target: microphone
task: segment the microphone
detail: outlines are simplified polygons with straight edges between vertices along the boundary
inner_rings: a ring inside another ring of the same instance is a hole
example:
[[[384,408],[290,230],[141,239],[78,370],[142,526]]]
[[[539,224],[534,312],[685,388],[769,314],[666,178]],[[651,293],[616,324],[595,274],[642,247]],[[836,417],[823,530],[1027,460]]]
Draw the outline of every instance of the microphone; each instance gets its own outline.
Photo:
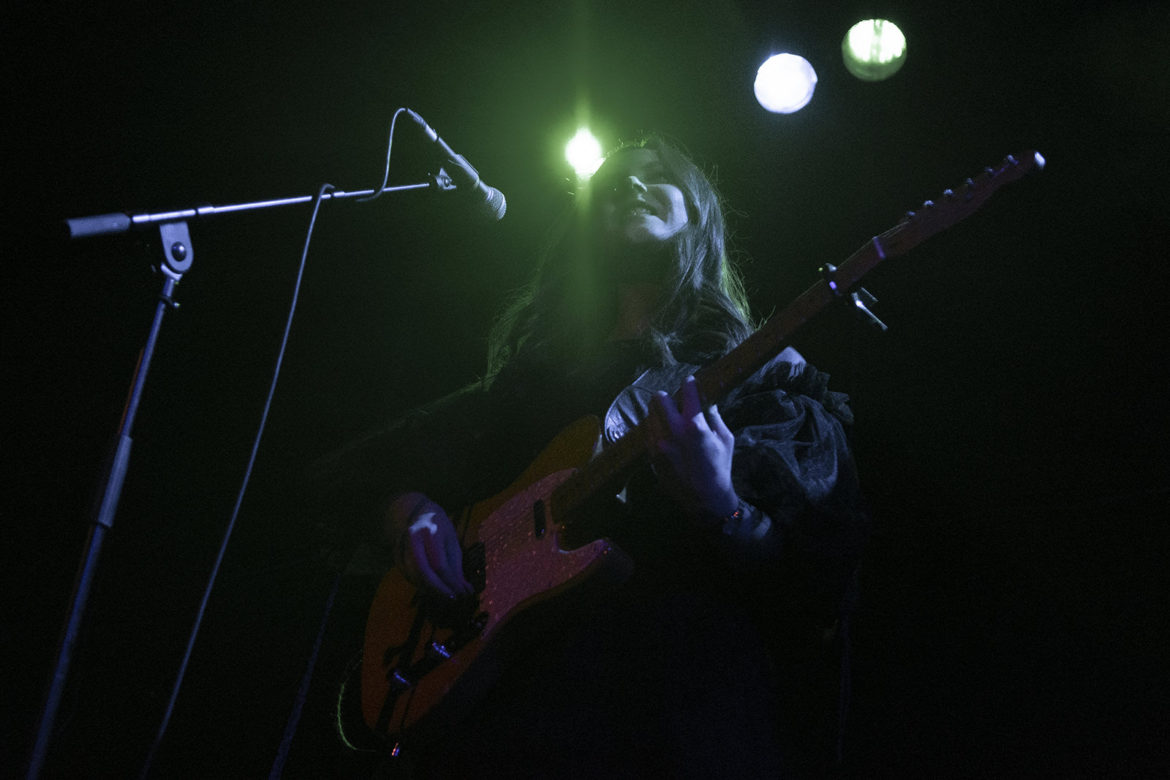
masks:
[[[506,198],[498,189],[489,186],[483,182],[475,168],[471,166],[464,157],[455,153],[451,148],[425,120],[416,112],[407,107],[406,112],[423,130],[433,144],[437,145],[451,167],[450,176],[455,181],[457,189],[466,188],[476,201],[475,208],[485,219],[502,220],[506,210]]]

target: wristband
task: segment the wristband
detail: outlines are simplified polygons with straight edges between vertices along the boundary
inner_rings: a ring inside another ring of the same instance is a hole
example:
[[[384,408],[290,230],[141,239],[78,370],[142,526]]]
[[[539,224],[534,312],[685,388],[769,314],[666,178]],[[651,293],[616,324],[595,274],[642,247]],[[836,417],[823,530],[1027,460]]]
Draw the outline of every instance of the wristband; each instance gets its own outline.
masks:
[[[748,507],[742,499],[739,499],[736,507],[734,511],[724,517],[720,522],[721,527],[725,526],[730,523],[739,524],[747,513]]]
[[[751,504],[739,499],[735,510],[721,519],[720,526],[723,533],[734,538],[758,540],[763,538],[771,528],[771,519]]]

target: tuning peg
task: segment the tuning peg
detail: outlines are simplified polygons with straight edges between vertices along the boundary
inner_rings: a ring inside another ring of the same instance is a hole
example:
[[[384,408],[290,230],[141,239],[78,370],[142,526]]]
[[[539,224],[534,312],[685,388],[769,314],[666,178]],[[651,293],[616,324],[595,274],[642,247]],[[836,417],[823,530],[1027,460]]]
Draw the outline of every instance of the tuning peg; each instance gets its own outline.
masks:
[[[1004,163],[1008,165],[1015,166],[1019,164],[1018,160],[1012,155],[1010,154],[1005,157]]]
[[[905,220],[910,221],[914,219],[916,215],[916,212],[912,210],[908,210],[905,215]]]
[[[923,204],[923,208],[933,208],[935,204],[932,200],[926,200]]]
[[[954,198],[955,192],[948,188],[943,191],[944,198],[950,199]]]
[[[841,296],[844,292],[838,283],[836,276],[838,269],[836,266],[830,263],[826,263],[818,269],[829,289],[835,296]]]

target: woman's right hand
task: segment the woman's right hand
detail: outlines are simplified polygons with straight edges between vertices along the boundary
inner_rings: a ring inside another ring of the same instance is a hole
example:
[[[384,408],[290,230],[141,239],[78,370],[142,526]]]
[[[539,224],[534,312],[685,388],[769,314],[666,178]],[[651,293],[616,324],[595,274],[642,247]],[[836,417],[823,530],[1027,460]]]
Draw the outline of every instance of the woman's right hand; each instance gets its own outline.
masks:
[[[408,581],[417,587],[451,598],[474,593],[474,588],[464,577],[462,567],[462,552],[454,525],[442,508],[422,493],[412,492],[399,495],[389,505],[385,526],[388,539],[393,546],[395,559]]]

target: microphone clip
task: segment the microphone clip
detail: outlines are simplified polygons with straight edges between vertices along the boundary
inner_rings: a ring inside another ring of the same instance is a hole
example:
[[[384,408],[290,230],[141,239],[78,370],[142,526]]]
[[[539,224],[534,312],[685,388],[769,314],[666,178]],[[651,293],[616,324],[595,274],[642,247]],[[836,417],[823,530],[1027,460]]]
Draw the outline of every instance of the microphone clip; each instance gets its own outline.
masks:
[[[452,178],[444,168],[440,167],[436,174],[430,174],[431,180],[431,185],[437,190],[441,192],[446,192],[455,191],[457,188]]]

